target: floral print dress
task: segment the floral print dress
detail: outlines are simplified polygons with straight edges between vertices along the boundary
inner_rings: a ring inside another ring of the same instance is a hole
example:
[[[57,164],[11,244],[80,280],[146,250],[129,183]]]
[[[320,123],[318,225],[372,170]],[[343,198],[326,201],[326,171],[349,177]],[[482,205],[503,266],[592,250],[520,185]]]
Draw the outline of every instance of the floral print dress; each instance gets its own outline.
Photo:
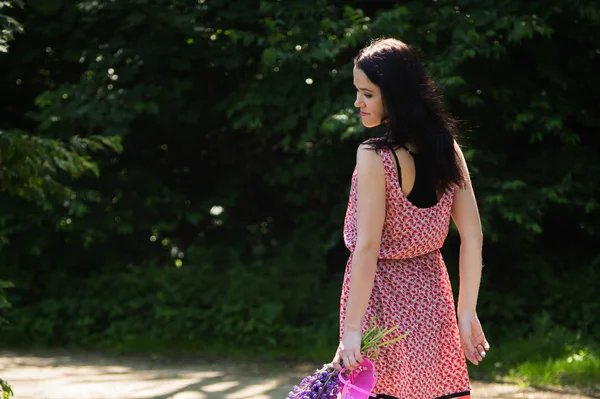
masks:
[[[400,335],[408,332],[407,337],[395,343],[383,347],[375,361],[377,383],[374,390],[381,398],[422,399],[469,397],[471,389],[465,359],[460,342],[450,280],[440,251],[448,232],[454,191],[449,189],[433,207],[420,208],[409,201],[402,191],[391,150],[380,150],[385,174],[386,196],[386,212],[374,283],[363,325],[363,335],[374,316],[377,324],[386,328],[400,326],[394,333]],[[357,172],[353,172],[349,201],[344,226],[344,241],[351,253],[345,270],[340,305],[340,341],[342,337],[349,292],[352,258],[357,236],[356,222],[357,208]]]

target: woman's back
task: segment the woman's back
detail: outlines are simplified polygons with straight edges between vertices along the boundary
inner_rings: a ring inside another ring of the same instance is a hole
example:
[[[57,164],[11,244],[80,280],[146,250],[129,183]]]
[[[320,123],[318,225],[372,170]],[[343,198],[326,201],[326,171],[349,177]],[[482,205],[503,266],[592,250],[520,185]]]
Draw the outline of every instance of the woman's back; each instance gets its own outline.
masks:
[[[435,187],[429,179],[432,166],[427,158],[426,154],[413,152],[408,147],[403,145],[400,149],[390,151],[394,158],[399,182],[403,192],[409,201],[414,205],[420,208],[426,208],[434,206],[439,200]],[[402,156],[402,162],[399,161]]]
[[[431,207],[419,207],[409,199],[419,184],[419,174],[414,167],[419,165],[412,164],[410,159],[403,159],[401,171],[402,183],[398,175],[393,150],[379,150],[385,175],[386,197],[386,212],[379,254],[379,259],[397,259],[413,257],[437,250],[442,246],[448,232],[453,196],[453,190],[447,190]],[[344,229],[344,237],[347,248],[352,252],[356,244],[357,234],[357,174],[355,169],[353,173],[349,200]],[[422,197],[435,196],[435,189],[428,189],[426,180],[422,185]],[[404,155],[411,156],[406,152]]]

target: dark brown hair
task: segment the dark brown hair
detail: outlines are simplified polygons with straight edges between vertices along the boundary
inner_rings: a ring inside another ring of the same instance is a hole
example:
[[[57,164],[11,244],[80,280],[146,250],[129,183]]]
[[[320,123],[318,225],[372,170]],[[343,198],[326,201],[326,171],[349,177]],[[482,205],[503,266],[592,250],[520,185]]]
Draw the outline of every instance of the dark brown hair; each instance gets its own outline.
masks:
[[[380,138],[366,142],[373,149],[392,148],[396,149],[409,143],[413,144],[424,155],[431,166],[429,178],[439,192],[443,192],[454,185],[463,186],[464,178],[454,144],[457,134],[457,123],[445,109],[435,84],[428,75],[418,53],[405,43],[393,38],[386,38],[374,41],[366,47],[360,50],[354,61],[354,66],[364,72],[371,82],[380,88],[386,113],[380,127],[383,131]]]

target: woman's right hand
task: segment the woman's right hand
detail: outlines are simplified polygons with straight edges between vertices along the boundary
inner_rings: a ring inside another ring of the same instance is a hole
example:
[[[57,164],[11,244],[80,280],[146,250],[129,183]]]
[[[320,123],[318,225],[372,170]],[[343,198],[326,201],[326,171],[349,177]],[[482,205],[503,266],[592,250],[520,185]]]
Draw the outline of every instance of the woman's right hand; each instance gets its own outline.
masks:
[[[459,314],[458,321],[458,328],[459,328],[461,344],[466,358],[472,363],[476,365],[486,356],[486,351],[489,351],[490,346],[486,339],[476,313],[468,313],[466,314]]]
[[[335,369],[339,371],[341,371],[342,367],[343,367],[342,362],[340,351],[341,347],[341,341],[340,344],[336,350],[336,352],[332,361],[332,364]]]

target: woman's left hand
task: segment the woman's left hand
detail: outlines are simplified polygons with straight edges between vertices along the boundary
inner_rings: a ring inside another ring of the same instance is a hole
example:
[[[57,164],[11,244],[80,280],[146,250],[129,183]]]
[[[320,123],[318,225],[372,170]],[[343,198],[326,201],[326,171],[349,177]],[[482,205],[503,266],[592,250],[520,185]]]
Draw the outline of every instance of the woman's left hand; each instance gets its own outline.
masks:
[[[459,314],[458,323],[462,347],[466,358],[472,363],[476,365],[484,359],[488,350],[489,352],[490,346],[486,339],[476,313],[472,312],[465,314]]]
[[[350,370],[354,370],[363,360],[363,355],[361,351],[362,332],[358,331],[345,331],[340,345],[336,354],[336,358],[341,359],[345,367]]]

